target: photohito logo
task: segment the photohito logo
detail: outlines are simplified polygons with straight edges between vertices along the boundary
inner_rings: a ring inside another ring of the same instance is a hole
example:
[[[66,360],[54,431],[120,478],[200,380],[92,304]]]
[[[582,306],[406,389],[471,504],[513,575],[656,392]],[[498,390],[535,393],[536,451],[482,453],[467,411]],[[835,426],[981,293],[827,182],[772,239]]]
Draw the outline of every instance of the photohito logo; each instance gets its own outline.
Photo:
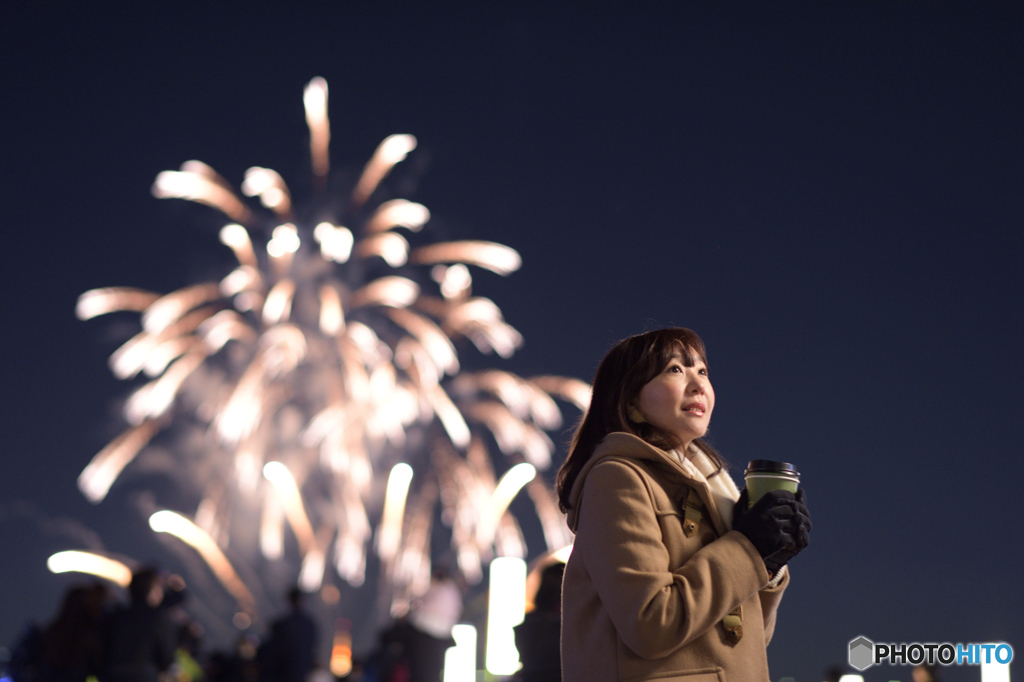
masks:
[[[871,666],[885,662],[891,665],[900,665],[939,664],[945,666],[954,665],[1009,664],[1013,658],[1013,649],[1009,644],[1003,643],[969,644],[935,643],[875,643],[863,636],[859,636],[849,642],[848,662],[855,670],[862,671]]]

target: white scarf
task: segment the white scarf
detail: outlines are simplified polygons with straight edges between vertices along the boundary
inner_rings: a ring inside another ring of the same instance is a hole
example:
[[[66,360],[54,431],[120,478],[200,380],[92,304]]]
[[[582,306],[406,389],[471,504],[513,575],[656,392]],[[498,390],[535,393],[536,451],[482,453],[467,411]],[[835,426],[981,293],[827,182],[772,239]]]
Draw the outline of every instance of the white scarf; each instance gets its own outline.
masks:
[[[685,456],[678,449],[674,449],[669,452],[680,464],[689,476],[698,481],[707,483],[712,494],[714,503],[726,528],[731,530],[734,507],[740,493],[728,472],[724,469],[720,470],[701,449],[691,443]]]

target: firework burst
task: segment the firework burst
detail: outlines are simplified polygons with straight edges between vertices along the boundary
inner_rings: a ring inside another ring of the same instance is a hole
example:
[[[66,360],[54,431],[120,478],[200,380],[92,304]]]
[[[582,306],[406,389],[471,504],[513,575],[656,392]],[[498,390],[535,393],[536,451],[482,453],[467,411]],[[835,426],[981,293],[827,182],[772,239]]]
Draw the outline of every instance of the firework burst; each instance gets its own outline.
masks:
[[[563,426],[557,399],[585,410],[590,388],[579,380],[550,376],[525,379],[504,371],[461,372],[457,348],[465,339],[480,351],[508,358],[523,341],[490,299],[473,296],[471,266],[506,276],[520,268],[520,256],[508,246],[479,241],[409,244],[431,217],[426,207],[403,199],[378,200],[380,182],[417,146],[411,135],[392,135],[382,142],[342,202],[327,197],[329,127],[326,81],[311,80],[304,93],[315,185],[321,204],[299,213],[280,174],[264,167],[249,168],[241,186],[245,201],[210,166],[194,160],[158,175],[152,189],[156,197],[188,199],[217,209],[229,218],[219,237],[236,255],[238,266],[219,281],[192,285],[165,295],[129,288],[96,289],[81,295],[76,312],[82,320],[117,311],[140,312],[142,330],[113,353],[109,367],[118,379],[148,378],[124,402],[127,429],[94,457],[77,480],[83,495],[100,503],[121,473],[160,432],[175,434],[175,456],[200,493],[197,508],[180,513],[160,511],[149,520],[154,530],[175,535],[194,549],[242,610],[255,618],[259,604],[242,578],[266,574],[268,564],[291,566],[291,578],[311,592],[336,577],[358,587],[366,580],[368,558],[379,560],[380,590],[395,615],[429,584],[435,509],[450,532],[455,566],[471,584],[480,580],[483,566],[494,556],[525,556],[525,542],[508,503],[525,486],[539,518],[549,550],[557,550],[572,541],[548,485],[534,473],[549,468],[554,447],[547,433]],[[289,556],[286,528],[291,528],[298,555]],[[491,456],[490,442],[504,455]]]

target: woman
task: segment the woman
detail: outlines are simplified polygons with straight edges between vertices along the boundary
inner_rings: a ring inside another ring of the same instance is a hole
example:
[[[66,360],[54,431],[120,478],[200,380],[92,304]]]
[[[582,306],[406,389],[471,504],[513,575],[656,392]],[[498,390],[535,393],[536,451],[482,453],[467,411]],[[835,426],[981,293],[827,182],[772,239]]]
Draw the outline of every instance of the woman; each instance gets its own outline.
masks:
[[[722,458],[703,440],[715,404],[702,340],[690,330],[674,327],[630,337],[615,345],[599,364],[590,407],[574,436],[570,453],[557,478],[560,504],[576,537],[563,581],[562,661],[564,682],[610,680],[769,681],[766,648],[774,628],[776,609],[789,580],[786,562],[807,545],[810,522],[803,495],[779,491],[765,495],[750,509],[725,470]]]

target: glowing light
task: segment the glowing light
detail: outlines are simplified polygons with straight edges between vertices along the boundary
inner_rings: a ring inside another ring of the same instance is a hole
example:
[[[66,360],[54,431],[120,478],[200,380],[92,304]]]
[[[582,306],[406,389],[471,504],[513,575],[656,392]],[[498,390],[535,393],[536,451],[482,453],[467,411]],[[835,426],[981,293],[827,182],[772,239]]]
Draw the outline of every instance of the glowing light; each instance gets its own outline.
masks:
[[[388,481],[383,514],[378,540],[378,554],[385,563],[392,561],[396,555],[400,541],[407,494],[413,475],[413,470],[408,464],[399,463],[392,468]]]
[[[260,531],[260,546],[261,552],[265,558],[271,561],[279,560],[283,557],[284,549],[283,526],[284,514],[278,497],[264,505]]]
[[[500,244],[482,241],[460,241],[434,244],[418,248],[411,255],[411,262],[424,264],[447,263],[463,263],[475,265],[492,271],[500,275],[507,276],[521,267],[521,257],[514,249]]]
[[[520,667],[519,654],[515,646],[513,628],[524,621],[526,601],[526,588],[527,568],[524,560],[508,557],[500,557],[491,562],[490,571],[485,663],[487,671],[495,675],[505,676],[514,674]]]
[[[457,299],[469,294],[472,281],[468,268],[461,264],[457,264],[448,267],[440,265],[436,266],[432,269],[432,277],[440,286],[441,294],[447,299]]]
[[[159,428],[155,422],[148,421],[128,430],[119,436],[96,455],[78,477],[78,487],[90,502],[97,503],[104,499],[114,481],[124,468],[152,438]]]
[[[247,170],[242,187],[243,195],[260,198],[262,205],[273,210],[280,216],[288,215],[291,210],[291,201],[290,194],[283,180],[279,174],[271,169],[259,167],[252,167]]]
[[[69,550],[56,553],[50,556],[47,562],[48,569],[53,573],[76,572],[92,575],[106,579],[122,587],[127,587],[131,581],[132,575],[131,569],[121,562],[104,556],[89,552]]]
[[[398,324],[419,340],[435,365],[449,374],[454,375],[460,370],[455,349],[451,341],[437,325],[425,317],[406,310],[396,308],[388,311],[388,315]]]
[[[197,551],[227,591],[232,594],[246,613],[255,613],[255,603],[251,594],[220,549],[208,534],[186,518],[172,511],[165,510],[157,512],[150,516],[149,525],[155,531],[174,535]]]
[[[110,367],[117,378],[150,377],[126,399],[124,415],[131,427],[97,454],[78,479],[87,499],[99,503],[122,473],[165,426],[172,433],[151,453],[170,453],[182,467],[182,479],[196,483],[196,523],[154,514],[153,529],[176,534],[200,554],[250,619],[256,613],[252,595],[274,593],[282,586],[244,585],[240,578],[298,581],[309,592],[337,577],[357,587],[374,575],[382,605],[400,613],[429,582],[434,508],[440,503],[460,569],[469,583],[479,581],[492,555],[525,556],[525,540],[507,504],[525,484],[539,516],[549,550],[572,540],[548,483],[525,472],[549,467],[554,446],[546,433],[564,423],[557,399],[586,408],[590,387],[563,377],[524,378],[498,371],[461,374],[460,347],[509,358],[523,341],[492,300],[472,296],[472,266],[507,275],[521,267],[519,253],[498,243],[475,241],[410,246],[407,232],[421,231],[431,218],[428,208],[400,198],[373,205],[376,188],[417,145],[411,135],[386,137],[364,168],[348,202],[321,195],[314,211],[295,211],[291,194],[278,172],[255,165],[246,172],[241,197],[211,167],[194,160],[156,177],[154,195],[183,198],[216,207],[229,217],[218,235],[239,264],[224,276],[162,295],[131,288],[94,289],[80,296],[75,312],[82,320],[119,310],[140,313],[143,329],[110,355]],[[325,192],[330,134],[326,81],[316,78],[303,92],[316,190]],[[497,482],[488,431],[508,458],[528,460]],[[382,570],[366,571],[374,534]],[[377,478],[395,462],[383,500]],[[299,557],[284,540],[286,523],[298,539]],[[237,566],[237,574],[220,549],[229,547]]]
[[[102,314],[118,311],[143,311],[159,298],[159,295],[144,290],[122,287],[111,287],[91,290],[80,295],[76,307],[76,316],[81,320],[87,320]]]
[[[328,336],[335,336],[344,329],[344,316],[339,295],[336,289],[329,285],[323,285],[320,290],[320,299],[321,305],[319,322],[320,330]]]
[[[574,404],[579,410],[584,411],[588,409],[591,399],[591,387],[583,381],[571,378],[550,376],[542,376],[531,379],[532,383],[541,390],[560,397]]]
[[[339,602],[341,597],[339,589],[333,585],[325,585],[321,590],[321,597],[324,603],[331,606]]]
[[[549,486],[538,477],[529,482],[526,487],[541,522],[547,548],[563,548],[572,544],[573,536],[566,524],[564,515],[558,507],[557,499]]]
[[[469,428],[460,412],[441,386],[435,386],[425,392],[425,396],[431,407],[442,423],[452,442],[456,447],[461,449],[468,446],[471,436]]]
[[[567,563],[571,554],[573,546],[570,544],[552,553],[551,557],[555,560],[562,563]]]
[[[443,682],[475,682],[476,676],[477,631],[474,626],[467,624],[455,624],[452,629],[451,636],[457,646],[446,649],[444,663]]]
[[[274,461],[266,463],[263,470],[265,478],[271,482],[281,496],[285,515],[295,534],[304,555],[314,549],[314,534],[303,504],[299,488],[294,478],[285,465],[279,462]],[[321,552],[321,566],[323,561]]]
[[[328,260],[332,260],[338,263],[344,263],[349,260],[352,250],[354,239],[351,231],[341,225],[337,227],[327,222],[322,222],[315,227],[314,237],[321,246],[321,252],[323,257]]]
[[[385,232],[368,237],[360,242],[356,252],[360,257],[365,258],[372,256],[379,256],[391,267],[396,268],[405,264],[408,259],[409,244],[402,236],[389,232]]]
[[[195,349],[172,363],[163,375],[147,384],[133,394],[126,403],[124,410],[126,420],[131,424],[140,425],[146,420],[162,416],[170,407],[183,382],[205,359],[206,353],[201,349]]]
[[[356,292],[353,296],[353,303],[358,307],[376,305],[403,308],[410,306],[416,299],[419,294],[419,286],[414,282],[406,278],[395,276],[390,276],[377,279]]]
[[[325,178],[329,170],[329,156],[328,152],[330,137],[330,128],[327,110],[328,88],[327,83],[322,77],[316,77],[311,80],[305,89],[303,97],[307,122],[310,132],[310,148],[314,174],[319,177]]]
[[[158,198],[178,198],[191,200],[216,208],[235,220],[244,223],[249,222],[252,216],[250,211],[233,192],[205,175],[193,170],[187,170],[184,165],[182,171],[164,171],[159,173],[152,187],[152,194]]]
[[[508,409],[502,405],[494,403],[482,403],[471,408],[471,416],[486,424],[494,435],[500,449],[504,454],[520,453],[534,466],[546,469],[550,464],[550,453],[553,448],[553,443],[537,426],[527,423],[517,417]]]
[[[344,677],[351,673],[353,668],[352,659],[352,639],[349,623],[343,619],[339,619],[339,623],[334,635],[329,666],[330,673],[336,677]]]
[[[528,463],[521,463],[514,466],[503,475],[491,496],[489,512],[482,521],[478,529],[478,537],[480,545],[486,546],[494,542],[494,535],[501,517],[503,516],[512,500],[525,485],[536,477],[536,468]]]
[[[286,279],[277,283],[267,296],[263,309],[263,323],[269,326],[288,319],[295,290],[295,284],[292,280]]]
[[[298,586],[304,591],[309,592],[314,592],[321,588],[325,566],[325,556],[323,551],[317,547],[313,547],[306,554],[303,560],[298,582]]]
[[[389,174],[394,165],[405,159],[408,153],[416,148],[416,139],[411,135],[398,134],[389,136],[379,145],[372,158],[367,164],[353,193],[353,201],[357,206],[365,203],[381,181]]]
[[[495,351],[502,357],[510,357],[522,343],[522,338],[519,333],[504,322],[499,309],[493,302],[485,298],[472,298],[467,300],[458,302],[446,311],[445,322],[460,333],[467,337],[483,352]]]
[[[191,286],[161,297],[155,301],[143,312],[142,321],[144,330],[151,334],[159,334],[189,311],[201,305],[220,298],[220,290],[219,285],[210,283]]]
[[[288,254],[294,254],[300,246],[300,242],[296,228],[293,224],[288,223],[279,226],[274,229],[272,238],[267,245],[267,251],[269,255],[275,258],[281,258]]]
[[[413,231],[419,231],[430,218],[430,211],[423,205],[402,199],[396,199],[384,203],[378,208],[367,224],[366,229],[367,233],[373,233],[391,229],[393,227],[404,227]]]
[[[992,658],[987,660],[982,655],[980,666],[981,682],[1010,682],[1010,662],[1001,663],[996,660],[996,650],[989,650]],[[1007,650],[1003,649],[1004,653]]]

